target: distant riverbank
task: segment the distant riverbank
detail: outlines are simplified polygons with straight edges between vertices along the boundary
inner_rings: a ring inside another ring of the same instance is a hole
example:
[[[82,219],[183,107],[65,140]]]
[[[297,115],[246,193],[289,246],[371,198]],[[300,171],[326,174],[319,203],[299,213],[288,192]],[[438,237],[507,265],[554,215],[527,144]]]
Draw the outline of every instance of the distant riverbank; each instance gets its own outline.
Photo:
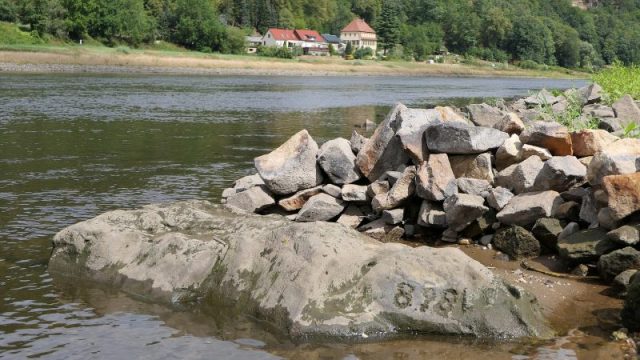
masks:
[[[567,70],[527,70],[501,64],[496,65],[486,62],[478,62],[474,64],[433,64],[402,61],[344,60],[338,57],[302,57],[294,59],[280,59],[254,56],[210,54],[182,51],[136,50],[127,48],[121,48],[66,46],[38,46],[6,47],[0,46],[0,72],[25,73],[109,73],[176,74],[227,75],[305,75],[309,76],[344,75],[371,76],[391,75],[396,76],[478,76],[572,78],[586,78],[589,74]]]

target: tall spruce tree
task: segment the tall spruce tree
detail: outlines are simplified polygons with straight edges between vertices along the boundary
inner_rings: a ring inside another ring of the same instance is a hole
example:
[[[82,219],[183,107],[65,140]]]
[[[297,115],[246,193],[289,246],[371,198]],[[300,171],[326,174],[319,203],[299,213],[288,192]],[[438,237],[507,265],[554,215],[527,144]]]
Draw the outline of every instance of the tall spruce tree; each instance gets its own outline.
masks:
[[[399,5],[395,0],[385,0],[383,3],[381,12],[376,25],[376,31],[378,36],[378,40],[386,55],[389,50],[393,49],[400,40],[400,26],[401,28]]]

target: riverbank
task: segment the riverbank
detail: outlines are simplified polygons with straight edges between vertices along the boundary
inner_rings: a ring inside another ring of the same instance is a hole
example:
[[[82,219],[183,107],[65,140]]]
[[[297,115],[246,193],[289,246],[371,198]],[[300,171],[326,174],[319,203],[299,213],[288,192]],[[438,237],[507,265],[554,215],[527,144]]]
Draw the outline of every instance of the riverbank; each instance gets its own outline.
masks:
[[[360,60],[346,61],[338,57],[318,57],[306,56],[293,59],[282,59],[243,55],[209,54],[177,50],[160,50],[100,47],[102,46],[42,45],[0,46],[0,72],[21,73],[131,73],[152,74],[163,73],[170,74],[225,75],[324,76],[328,75],[341,76],[349,75],[364,76],[453,76],[567,78],[573,79],[587,78],[589,74],[566,69],[540,70],[524,70],[514,66],[496,65],[488,62],[476,61],[472,64],[432,64],[401,61],[384,61]]]

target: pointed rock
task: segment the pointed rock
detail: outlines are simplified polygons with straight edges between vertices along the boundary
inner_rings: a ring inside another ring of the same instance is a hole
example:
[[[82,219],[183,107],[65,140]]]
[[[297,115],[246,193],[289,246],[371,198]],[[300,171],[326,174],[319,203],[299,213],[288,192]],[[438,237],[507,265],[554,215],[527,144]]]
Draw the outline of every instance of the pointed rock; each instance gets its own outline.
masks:
[[[491,185],[488,181],[479,179],[467,178],[458,178],[456,181],[458,188],[460,192],[472,195],[476,195],[484,197],[488,196]]]
[[[514,196],[508,189],[501,187],[497,187],[490,190],[487,198],[487,203],[494,209],[498,211],[502,210],[509,202]]]
[[[574,156],[554,156],[545,163],[535,180],[534,191],[553,190],[560,192],[564,191],[577,184],[582,183],[586,175],[587,168]]]
[[[353,152],[353,153],[357,155],[364,145],[364,144],[368,139],[360,134],[355,130],[353,130],[352,133],[350,140],[350,146]]]
[[[438,203],[425,200],[422,202],[418,218],[418,225],[425,227],[429,227],[444,228],[447,226],[446,214],[443,210],[442,205]]]
[[[585,129],[571,133],[573,150],[575,156],[582,157],[592,156],[606,148],[610,144],[620,139],[607,131],[598,129],[597,130],[589,129]]]
[[[496,185],[506,188],[517,194],[534,191],[535,183],[545,164],[538,156],[531,156],[520,163],[512,165],[496,174],[495,183]]]
[[[489,210],[484,204],[484,199],[480,196],[465,194],[455,194],[446,199],[444,203],[444,211],[445,209],[447,223],[451,230],[456,231],[461,231],[479,217]]]
[[[496,153],[496,167],[498,171],[504,170],[506,168],[521,161],[522,159],[522,149],[523,145],[518,135],[513,134],[499,147]]]
[[[415,184],[414,180],[416,176],[416,169],[414,166],[408,166],[405,170],[402,177],[397,181],[395,183],[388,193],[380,194],[374,197],[372,203],[372,207],[375,212],[379,213],[384,210],[396,208],[403,204],[415,191]]]
[[[510,135],[516,134],[520,134],[525,128],[524,124],[520,118],[516,113],[507,113],[501,120],[496,123],[493,127]]]
[[[603,180],[604,187],[608,196],[608,208],[612,210],[611,214],[615,220],[621,220],[635,212],[640,211],[640,172],[636,172],[635,174],[615,175],[606,176]]]
[[[360,208],[355,205],[349,205],[345,210],[340,216],[337,221],[337,223],[342,224],[349,227],[354,228],[354,229],[358,227],[366,217],[364,213],[360,209]]]
[[[261,185],[259,186],[255,186],[247,190],[232,195],[227,198],[226,205],[249,212],[259,212],[275,204],[275,201],[266,186]]]
[[[402,118],[401,125],[396,134],[403,148],[416,163],[422,162],[428,154],[428,150],[424,140],[424,131],[430,126],[442,122],[439,111],[432,109],[413,109],[405,108],[400,110],[398,116]]]

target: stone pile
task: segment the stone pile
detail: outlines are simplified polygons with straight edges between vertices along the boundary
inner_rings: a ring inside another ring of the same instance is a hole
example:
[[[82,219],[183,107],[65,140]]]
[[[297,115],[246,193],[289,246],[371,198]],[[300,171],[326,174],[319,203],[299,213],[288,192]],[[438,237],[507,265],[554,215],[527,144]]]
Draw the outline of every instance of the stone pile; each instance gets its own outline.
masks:
[[[238,180],[221,195],[227,206],[261,214],[279,213],[296,222],[334,221],[356,229],[383,242],[421,236],[461,244],[478,243],[498,249],[513,259],[537,257],[542,253],[556,253],[572,266],[591,264],[606,282],[629,282],[629,271],[640,266],[640,182],[640,139],[622,138],[624,128],[630,121],[640,125],[640,108],[629,96],[609,107],[601,103],[601,89],[595,85],[569,90],[563,96],[555,96],[545,90],[529,97],[496,107],[483,104],[468,105],[465,112],[449,107],[413,109],[396,104],[368,139],[354,131],[350,140],[340,138],[318,145],[306,130],[300,131],[274,151],[255,159],[256,174]],[[580,100],[585,122],[596,120],[600,128],[575,131],[551,120],[541,106],[550,106],[554,114],[567,111],[570,96]]]

